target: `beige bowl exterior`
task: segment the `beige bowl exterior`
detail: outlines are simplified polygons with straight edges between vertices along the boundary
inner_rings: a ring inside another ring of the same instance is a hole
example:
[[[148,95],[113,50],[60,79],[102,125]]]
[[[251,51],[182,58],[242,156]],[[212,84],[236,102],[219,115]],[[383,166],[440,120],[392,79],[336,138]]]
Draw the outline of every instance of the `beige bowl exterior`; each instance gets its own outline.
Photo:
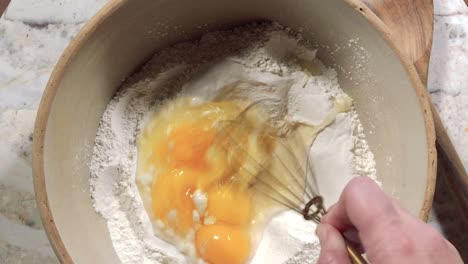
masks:
[[[52,75],[42,99],[35,127],[33,172],[37,201],[48,237],[60,260],[65,263],[119,263],[118,258],[112,246],[105,221],[93,209],[89,191],[89,163],[100,118],[108,103],[123,80],[133,72],[155,51],[177,41],[198,35],[205,31],[233,24],[262,19],[277,21],[294,29],[302,28],[304,36],[312,41],[332,47],[337,44],[345,48],[333,55],[320,48],[319,57],[328,65],[335,63],[343,68],[355,81],[363,70],[371,77],[358,85],[346,78],[340,78],[341,87],[353,97],[365,129],[367,133],[367,138],[376,159],[379,179],[385,191],[397,197],[410,212],[426,220],[430,209],[434,189],[436,168],[435,163],[434,131],[427,95],[413,67],[395,50],[384,25],[370,12],[354,0],[297,0],[293,1],[275,0],[159,0],[121,0],[110,2],[83,28],[64,53]],[[369,55],[369,61],[359,70],[354,67],[353,50],[346,48],[349,40],[357,38]]]

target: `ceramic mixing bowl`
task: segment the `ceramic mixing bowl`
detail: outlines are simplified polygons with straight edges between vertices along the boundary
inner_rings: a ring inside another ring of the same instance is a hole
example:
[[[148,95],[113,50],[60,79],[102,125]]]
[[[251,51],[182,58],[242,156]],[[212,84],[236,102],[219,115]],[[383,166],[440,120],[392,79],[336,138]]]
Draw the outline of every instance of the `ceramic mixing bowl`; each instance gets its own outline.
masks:
[[[327,65],[333,66],[338,70],[341,86],[354,100],[377,164],[378,178],[386,192],[396,196],[411,213],[426,220],[431,204],[435,179],[435,164],[434,132],[426,95],[414,68],[395,50],[383,24],[370,12],[365,12],[365,7],[356,0],[292,0],[199,0],[116,0],[108,3],[79,33],[62,56],[51,77],[41,103],[36,123],[34,143],[34,182],[38,203],[45,229],[55,251],[63,263],[118,263],[118,258],[111,243],[105,221],[94,211],[90,197],[88,178],[90,173],[88,165],[100,119],[108,103],[124,79],[131,74],[157,50],[181,40],[199,36],[203,32],[254,20],[273,20],[297,30],[301,27],[303,36],[312,42],[319,44],[319,58]],[[356,50],[349,40],[355,40],[366,54],[367,59],[362,64],[356,57]],[[331,52],[331,47],[341,47],[339,52]],[[358,62],[363,65],[355,67]]]

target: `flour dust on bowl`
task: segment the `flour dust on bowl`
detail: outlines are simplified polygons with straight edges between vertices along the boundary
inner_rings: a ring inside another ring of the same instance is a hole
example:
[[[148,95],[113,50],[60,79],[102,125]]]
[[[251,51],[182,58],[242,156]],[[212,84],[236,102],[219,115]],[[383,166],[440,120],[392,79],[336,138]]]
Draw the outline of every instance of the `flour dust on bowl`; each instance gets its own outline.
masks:
[[[161,262],[220,263],[227,259],[232,263],[315,263],[319,248],[314,233],[315,226],[293,211],[279,211],[250,187],[255,185],[255,168],[235,150],[228,151],[219,131],[229,127],[240,148],[249,150],[256,160],[275,168],[275,162],[268,162],[278,149],[278,142],[301,129],[305,139],[313,143],[309,156],[320,192],[328,205],[336,201],[342,188],[354,176],[368,176],[378,181],[386,192],[398,198],[407,209],[425,219],[429,211],[434,182],[433,132],[426,114],[427,98],[418,96],[421,85],[413,75],[414,69],[402,62],[371,13],[366,17],[357,11],[359,3],[351,1],[240,1],[198,1],[175,1],[115,1],[108,4],[80,33],[66,51],[52,75],[42,100],[36,124],[34,148],[34,181],[38,202],[46,231],[59,258],[66,263],[157,263]],[[261,107],[248,113],[240,128],[231,126],[254,102],[262,102]]]
[[[209,32],[194,40],[178,43],[159,51],[134,75],[127,80],[106,109],[99,126],[91,163],[91,194],[96,210],[106,219],[114,247],[132,250],[116,250],[123,262],[161,261],[160,255],[154,256],[153,252],[163,253],[169,247],[164,243],[151,239],[154,235],[165,240],[186,256],[190,262],[228,263],[245,263],[250,259],[255,263],[282,263],[307,248],[318,248],[313,234],[314,226],[303,220],[292,226],[283,223],[297,220],[300,215],[287,212],[272,216],[280,209],[269,203],[258,189],[259,174],[263,174],[265,169],[283,174],[281,181],[291,186],[282,164],[289,162],[282,144],[297,132],[306,140],[299,149],[305,149],[313,142],[309,155],[319,184],[326,201],[335,202],[343,185],[356,175],[375,178],[375,163],[366,141],[357,113],[351,106],[351,100],[339,87],[336,70],[323,66],[316,58],[316,50],[302,39],[300,34],[271,22],[246,24],[226,30]],[[280,248],[273,257],[269,252],[271,248]],[[285,239],[295,241],[293,245],[284,245]],[[268,196],[280,191],[272,188]],[[136,239],[127,235],[139,233]],[[178,259],[182,257],[175,254],[171,258]],[[295,190],[299,197],[303,190]],[[335,166],[329,166],[331,157]],[[313,263],[315,259],[309,256],[308,260]],[[298,164],[300,170],[307,166]]]

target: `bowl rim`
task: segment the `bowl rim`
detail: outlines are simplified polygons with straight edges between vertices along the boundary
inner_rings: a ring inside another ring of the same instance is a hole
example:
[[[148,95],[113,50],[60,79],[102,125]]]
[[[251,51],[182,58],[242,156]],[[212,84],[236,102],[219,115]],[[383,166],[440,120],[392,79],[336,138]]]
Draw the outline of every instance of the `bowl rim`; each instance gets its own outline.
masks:
[[[41,99],[38,110],[34,129],[32,170],[33,174],[33,182],[37,204],[46,234],[55,253],[61,263],[74,263],[62,240],[54,220],[49,204],[45,180],[44,165],[44,149],[46,130],[49,115],[54,98],[69,63],[73,59],[84,44],[104,22],[121,7],[130,0],[114,0],[106,3],[82,28],[64,51],[54,69],[50,77]],[[435,131],[431,108],[431,102],[426,88],[410,58],[404,55],[397,45],[390,30],[377,15],[360,0],[342,0],[359,12],[380,32],[382,37],[397,55],[408,74],[417,95],[423,115],[426,132],[426,145],[428,153],[428,163],[425,194],[419,216],[420,220],[427,221],[432,206],[432,202],[435,189],[437,166],[437,157],[435,143]],[[429,43],[432,43],[432,33],[429,37]]]

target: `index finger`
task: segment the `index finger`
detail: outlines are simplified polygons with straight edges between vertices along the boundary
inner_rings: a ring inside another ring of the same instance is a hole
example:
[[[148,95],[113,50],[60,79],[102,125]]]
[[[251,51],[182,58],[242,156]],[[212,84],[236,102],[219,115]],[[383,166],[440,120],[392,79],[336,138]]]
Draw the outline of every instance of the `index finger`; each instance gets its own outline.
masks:
[[[337,204],[323,217],[322,222],[333,226],[343,232],[353,227],[357,229],[361,238],[364,239],[372,234],[379,234],[374,230],[387,230],[388,225],[393,225],[399,221],[399,214],[391,198],[386,195],[375,182],[367,177],[356,177],[348,183],[343,191]]]

